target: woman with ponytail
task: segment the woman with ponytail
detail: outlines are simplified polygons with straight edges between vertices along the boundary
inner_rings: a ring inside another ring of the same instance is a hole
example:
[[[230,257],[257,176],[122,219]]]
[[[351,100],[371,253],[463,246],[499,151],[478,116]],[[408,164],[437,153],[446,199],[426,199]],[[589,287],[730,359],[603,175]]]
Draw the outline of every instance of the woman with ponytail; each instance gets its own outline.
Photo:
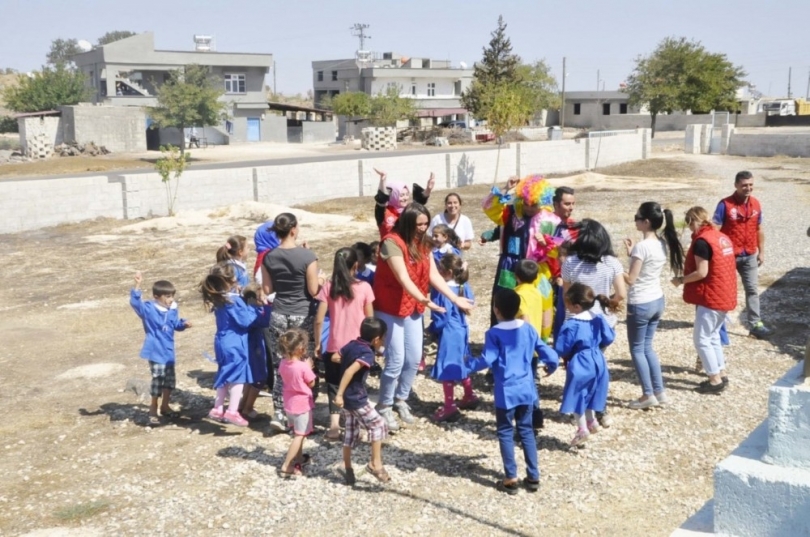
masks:
[[[637,242],[629,238],[624,241],[630,261],[629,270],[623,276],[628,286],[627,329],[631,356],[642,387],[642,397],[629,403],[630,409],[644,409],[668,403],[659,359],[653,348],[652,342],[663,313],[665,304],[664,296],[660,281],[661,273],[667,263],[667,251],[669,267],[675,277],[683,272],[684,255],[670,210],[663,210],[659,204],[654,202],[645,202],[640,205],[634,217],[636,229],[642,234],[642,239]],[[663,234],[657,234],[663,225]]]
[[[324,363],[330,414],[330,427],[325,436],[329,440],[340,440],[339,421],[341,410],[334,402],[341,380],[341,358],[339,352],[343,347],[360,337],[360,328],[365,318],[373,316],[374,295],[371,286],[366,282],[356,278],[358,266],[358,255],[356,249],[349,247],[342,247],[335,253],[333,272],[330,280],[325,282],[316,298],[319,304],[315,320],[315,333],[320,335],[327,313],[331,322],[329,335],[324,348],[317,341],[315,350],[316,356],[320,356]]]

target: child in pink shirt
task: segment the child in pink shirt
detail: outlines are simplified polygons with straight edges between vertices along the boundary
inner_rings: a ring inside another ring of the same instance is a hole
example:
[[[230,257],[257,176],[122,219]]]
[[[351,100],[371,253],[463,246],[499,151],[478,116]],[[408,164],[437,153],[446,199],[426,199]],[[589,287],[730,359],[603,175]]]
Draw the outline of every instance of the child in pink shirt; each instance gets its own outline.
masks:
[[[283,381],[283,403],[288,422],[288,426],[292,428],[294,436],[285,460],[280,469],[281,476],[286,478],[302,475],[302,469],[309,461],[309,455],[303,455],[304,438],[312,432],[314,401],[312,391],[316,378],[310,358],[304,359],[309,338],[306,332],[300,329],[292,329],[279,336],[278,347],[283,357],[279,367],[279,374]]]
[[[320,303],[315,321],[314,334],[320,334],[327,311],[330,319],[330,330],[325,349],[321,347],[320,341],[316,346],[315,355],[323,359],[330,414],[330,427],[324,437],[328,440],[340,440],[340,431],[339,424],[341,409],[334,402],[341,379],[341,359],[338,352],[346,345],[360,336],[360,328],[364,318],[373,316],[373,308],[374,294],[369,284],[356,278],[359,258],[355,248],[343,247],[336,252],[331,280],[326,282],[316,298]]]

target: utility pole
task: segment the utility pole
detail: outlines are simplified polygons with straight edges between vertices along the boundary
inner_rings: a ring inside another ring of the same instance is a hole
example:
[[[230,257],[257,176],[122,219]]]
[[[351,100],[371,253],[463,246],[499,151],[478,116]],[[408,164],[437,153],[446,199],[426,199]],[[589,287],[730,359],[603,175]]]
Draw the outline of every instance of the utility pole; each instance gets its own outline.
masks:
[[[273,87],[274,99],[275,99],[277,95],[276,74],[276,62],[274,58],[273,65]]]
[[[598,68],[597,73],[597,83],[596,88],[598,92],[600,88],[601,77],[600,79],[600,71]]]
[[[789,67],[788,87],[788,94],[787,96],[789,100],[792,96],[791,88],[792,74],[792,67]]]
[[[805,100],[810,100],[810,69],[808,72],[808,82],[807,87]]]
[[[352,31],[352,35],[359,38],[360,46],[359,50],[364,51],[366,50],[364,44],[365,39],[371,39],[371,36],[364,33],[366,29],[370,28],[370,25],[366,24],[359,23],[355,23],[350,29]]]
[[[564,130],[564,123],[565,101],[565,93],[566,71],[566,59],[564,56],[563,61],[562,83],[560,116],[561,130]]]

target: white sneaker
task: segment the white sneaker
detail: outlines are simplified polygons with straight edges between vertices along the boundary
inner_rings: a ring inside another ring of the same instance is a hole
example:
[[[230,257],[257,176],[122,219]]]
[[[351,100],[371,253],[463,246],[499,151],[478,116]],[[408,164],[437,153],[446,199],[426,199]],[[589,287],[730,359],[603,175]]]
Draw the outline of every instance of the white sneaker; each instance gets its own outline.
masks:
[[[654,396],[650,396],[645,400],[638,399],[630,402],[628,406],[630,409],[637,410],[642,410],[650,408],[659,405],[659,400]]]
[[[668,405],[670,402],[669,398],[667,397],[666,392],[661,392],[661,393],[654,395],[657,400],[659,405]]]
[[[400,426],[396,419],[394,415],[393,409],[390,407],[385,407],[387,408],[377,409],[378,412],[383,418],[386,422],[389,432],[394,432],[399,430]]]

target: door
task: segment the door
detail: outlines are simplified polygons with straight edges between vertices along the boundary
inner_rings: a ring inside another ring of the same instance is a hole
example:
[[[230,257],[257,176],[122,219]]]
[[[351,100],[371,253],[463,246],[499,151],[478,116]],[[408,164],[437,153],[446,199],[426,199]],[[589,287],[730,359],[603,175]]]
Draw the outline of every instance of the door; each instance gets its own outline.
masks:
[[[247,118],[247,142],[256,142],[261,141],[260,125],[261,119],[259,118]]]

